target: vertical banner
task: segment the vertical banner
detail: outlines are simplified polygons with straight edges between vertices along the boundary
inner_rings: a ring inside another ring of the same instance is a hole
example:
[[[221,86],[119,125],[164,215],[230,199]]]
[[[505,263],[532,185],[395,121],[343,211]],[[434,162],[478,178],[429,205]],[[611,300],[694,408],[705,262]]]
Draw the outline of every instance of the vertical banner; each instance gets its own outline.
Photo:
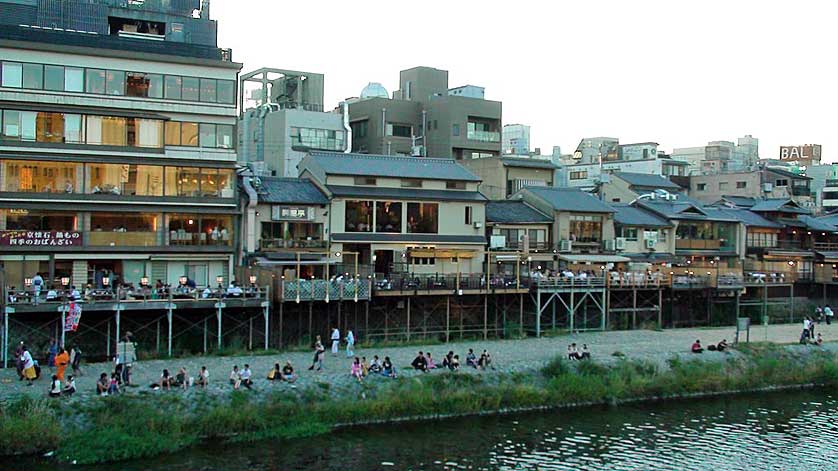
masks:
[[[74,302],[70,304],[65,319],[64,332],[76,332],[79,326],[82,309],[81,305]]]

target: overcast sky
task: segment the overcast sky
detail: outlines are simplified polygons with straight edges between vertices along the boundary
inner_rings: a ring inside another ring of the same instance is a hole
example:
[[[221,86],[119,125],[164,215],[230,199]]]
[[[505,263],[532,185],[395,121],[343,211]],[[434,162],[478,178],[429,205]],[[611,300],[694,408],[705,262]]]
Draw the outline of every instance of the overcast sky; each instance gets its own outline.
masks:
[[[398,71],[420,65],[449,69],[449,85],[475,84],[486,87],[486,98],[503,101],[503,123],[525,123],[532,127],[532,144],[548,154],[552,145],[561,145],[563,154],[571,152],[583,137],[603,136],[618,137],[622,143],[656,141],[668,152],[674,147],[700,146],[711,140],[733,140],[748,133],[760,139],[760,156],[777,158],[779,145],[823,143],[825,161],[838,161],[836,71],[838,31],[834,24],[838,7],[831,2],[719,1],[632,1],[426,0],[413,2],[356,0],[352,1],[212,0],[211,17],[219,21],[219,46],[233,49],[233,59],[244,64],[244,71],[270,67],[325,73],[326,107],[330,109],[341,99],[358,95],[367,82],[381,82],[390,93],[398,87]]]

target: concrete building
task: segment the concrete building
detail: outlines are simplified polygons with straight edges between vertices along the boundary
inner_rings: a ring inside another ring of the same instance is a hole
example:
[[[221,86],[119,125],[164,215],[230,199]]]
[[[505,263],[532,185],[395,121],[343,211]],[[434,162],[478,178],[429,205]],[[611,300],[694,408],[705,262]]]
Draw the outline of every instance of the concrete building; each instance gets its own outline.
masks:
[[[838,164],[826,164],[822,165],[815,165],[807,167],[805,171],[805,175],[811,178],[810,187],[811,194],[815,205],[814,211],[817,213],[830,211],[838,206]]]
[[[608,182],[604,183],[598,188],[598,192],[602,194],[602,200],[611,203],[629,203],[643,195],[653,194],[661,190],[665,192],[660,195],[663,196],[667,193],[674,194],[678,193],[684,189],[661,175],[644,174],[628,172],[615,172],[611,174]]]
[[[648,269],[650,264],[671,263],[677,261],[674,257],[675,249],[674,224],[666,219],[638,206],[634,206],[624,203],[613,203],[609,205],[616,211],[614,215],[615,235],[615,249],[622,255],[628,257],[636,264],[646,264],[641,271]]]
[[[460,162],[481,179],[480,191],[491,200],[504,200],[525,186],[539,186],[550,187],[555,186],[558,167],[548,160],[505,156],[465,160]]]
[[[673,150],[671,157],[675,160],[687,161],[690,165],[689,175],[723,172],[733,172],[744,171],[755,166],[759,159],[759,140],[749,135],[737,139],[736,143],[729,141],[711,141],[706,146],[698,147],[677,148]]]
[[[238,155],[240,164],[250,166],[256,174],[293,178],[298,175],[297,166],[308,150],[347,151],[350,139],[347,120],[339,108],[333,112],[323,112],[324,79],[322,74],[281,69],[263,68],[242,75],[240,82],[242,106],[238,129],[239,141]]]
[[[521,124],[507,124],[503,126],[502,135],[502,153],[505,155],[528,155],[531,149],[530,138],[530,126]]]
[[[501,153],[501,126],[502,106],[500,102],[483,99],[482,88],[471,86],[449,89],[447,71],[424,67],[417,67],[400,72],[400,89],[393,93],[392,98],[383,97],[379,92],[349,101],[350,122],[353,136],[352,152],[389,155],[429,155],[460,160],[496,156]]]
[[[143,279],[177,284],[184,275],[201,287],[233,277],[238,213],[235,178],[236,82],[241,65],[232,61],[231,51],[216,47],[216,22],[209,18],[208,1],[142,2],[68,0],[60,2],[0,1],[0,107],[3,116],[0,125],[0,255],[8,285],[21,286],[38,271],[50,286],[67,277],[72,285],[102,287],[106,277],[113,286],[122,281],[138,286]],[[192,11],[204,7],[198,17]]]
[[[485,213],[486,199],[478,190],[480,179],[452,159],[348,153],[310,152],[300,164],[301,176],[314,182],[330,199],[328,227],[331,253],[340,253],[341,261],[346,265],[357,262],[359,266],[371,265],[380,279],[395,273],[446,274],[458,273],[465,274],[482,273],[485,238]]]
[[[815,204],[811,194],[810,186],[811,178],[782,169],[763,165],[755,171],[717,173],[702,175],[694,175],[690,177],[689,196],[705,203],[713,203],[727,196],[747,197],[759,199],[766,198],[792,198],[799,204],[810,209],[814,208]]]

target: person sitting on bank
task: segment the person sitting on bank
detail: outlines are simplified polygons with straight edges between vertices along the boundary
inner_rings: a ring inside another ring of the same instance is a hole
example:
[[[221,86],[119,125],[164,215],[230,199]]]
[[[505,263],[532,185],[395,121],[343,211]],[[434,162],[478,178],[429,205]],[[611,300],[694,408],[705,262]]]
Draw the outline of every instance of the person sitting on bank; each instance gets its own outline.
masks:
[[[281,369],[279,363],[275,363],[274,367],[268,372],[267,376],[267,380],[271,381],[280,380],[281,380]]]
[[[288,383],[293,383],[297,380],[297,376],[294,371],[294,369],[290,361],[288,359],[282,369],[280,379]]]
[[[458,355],[454,355],[451,360],[449,364],[449,369],[452,371],[458,371],[460,367],[460,362],[459,357]]]
[[[107,396],[107,394],[109,383],[107,376],[107,374],[103,372],[100,376],[96,383],[97,394],[101,396]]]
[[[581,352],[579,355],[580,359],[584,360],[585,359],[590,359],[591,357],[587,344],[583,344]]]
[[[697,339],[693,345],[692,343],[691,352],[694,353],[703,353],[704,349],[702,347],[700,343],[700,340]]]
[[[234,390],[238,390],[240,386],[241,382],[241,375],[238,366],[234,365],[232,370],[229,376],[229,381],[233,386]]]
[[[208,384],[209,373],[206,367],[207,366],[202,366],[199,372],[198,378],[197,380],[197,384],[203,388],[207,386]]]
[[[476,368],[478,367],[477,362],[477,358],[474,353],[473,349],[470,348],[466,356],[466,365],[471,367]]]
[[[382,369],[382,365],[378,355],[374,355],[372,360],[370,363],[369,367],[369,371],[373,373],[380,373]]]
[[[570,360],[577,360],[579,359],[579,355],[577,350],[575,344],[569,344],[567,350],[567,358]]]
[[[820,333],[818,333],[815,340],[814,339],[814,344],[816,344],[818,346],[822,346],[823,342],[822,334]]]
[[[437,366],[432,358],[432,354],[428,351],[425,358],[426,362],[426,366],[428,370],[435,369],[437,368]]]
[[[428,372],[427,363],[426,359],[423,352],[419,350],[418,354],[412,362],[411,365],[415,370],[419,370],[424,372]]]
[[[396,370],[391,361],[389,356],[385,356],[384,360],[382,363],[382,367],[381,374],[388,377],[393,378],[397,378]]]
[[[186,368],[185,367],[181,367],[176,375],[175,380],[175,386],[185,389],[189,386],[188,381],[189,380]]]
[[[442,368],[448,368],[450,369],[452,358],[453,360],[454,353],[453,351],[449,351],[443,358],[442,363]]]
[[[355,357],[351,366],[351,371],[350,369],[351,376],[357,379],[359,383],[363,381],[362,369],[359,357]]]
[[[168,369],[163,369],[160,379],[160,387],[166,390],[170,390],[170,389],[174,382],[174,378],[171,375]]]
[[[728,347],[728,343],[727,343],[726,339],[724,339],[716,345],[716,350],[720,352],[724,352]]]
[[[69,374],[62,393],[66,396],[72,395],[76,392],[75,377]]]
[[[49,397],[60,397],[62,392],[61,383],[57,375],[53,375],[48,394]]]
[[[251,379],[252,373],[248,364],[245,364],[243,369],[240,371],[241,384],[247,388],[247,389],[251,389],[253,383]]]
[[[490,355],[487,350],[484,349],[478,361],[478,367],[484,370],[490,368],[494,370],[494,366],[492,364],[492,360]]]

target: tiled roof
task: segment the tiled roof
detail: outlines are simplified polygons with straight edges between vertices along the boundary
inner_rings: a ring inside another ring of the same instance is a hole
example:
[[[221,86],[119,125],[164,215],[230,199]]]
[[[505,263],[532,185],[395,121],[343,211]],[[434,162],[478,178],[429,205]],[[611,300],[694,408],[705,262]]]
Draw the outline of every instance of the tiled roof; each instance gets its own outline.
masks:
[[[763,212],[782,212],[800,214],[810,214],[810,211],[799,207],[790,198],[772,198],[770,199],[760,200],[750,208],[752,211]],[[792,203],[789,206],[785,206],[790,203]]]
[[[365,197],[420,200],[431,201],[477,201],[482,202],[488,199],[479,192],[475,191],[449,190],[442,190],[410,188],[359,186],[328,185],[327,187],[334,197]]]
[[[782,224],[764,218],[758,214],[743,208],[718,208],[721,212],[728,215],[732,218],[736,219],[743,223],[748,227],[755,227],[780,229],[784,227]]]
[[[615,224],[620,225],[634,226],[655,227],[669,227],[673,225],[670,222],[644,209],[626,204],[610,204],[616,211],[614,219]]]
[[[805,215],[798,216],[798,220],[806,224],[807,228],[814,231],[828,232],[831,233],[838,232],[838,227],[821,219],[815,218],[811,216]]]
[[[619,178],[626,181],[632,186],[666,189],[681,190],[680,186],[672,182],[668,179],[656,174],[647,174],[628,172],[615,172],[614,175]]]
[[[539,211],[522,201],[490,201],[486,207],[486,218],[487,222],[498,223],[548,223],[554,221],[551,217]]]
[[[310,204],[325,205],[329,203],[328,199],[310,180],[293,178],[267,177],[260,177],[261,185],[257,191],[259,196],[259,202],[264,203]]]
[[[590,194],[573,188],[538,187],[530,186],[523,189],[520,191],[527,191],[540,198],[550,205],[557,211],[587,212],[598,213],[614,213],[614,209]]]
[[[323,151],[312,151],[308,154],[314,162],[323,169],[326,174],[339,175],[374,176],[382,177],[469,181],[480,181],[480,179],[453,159],[405,156],[397,156],[370,154],[327,152]]]
[[[550,169],[554,170],[559,167],[550,161],[542,159],[526,158],[502,157],[501,160],[504,166],[519,167],[535,168]]]

